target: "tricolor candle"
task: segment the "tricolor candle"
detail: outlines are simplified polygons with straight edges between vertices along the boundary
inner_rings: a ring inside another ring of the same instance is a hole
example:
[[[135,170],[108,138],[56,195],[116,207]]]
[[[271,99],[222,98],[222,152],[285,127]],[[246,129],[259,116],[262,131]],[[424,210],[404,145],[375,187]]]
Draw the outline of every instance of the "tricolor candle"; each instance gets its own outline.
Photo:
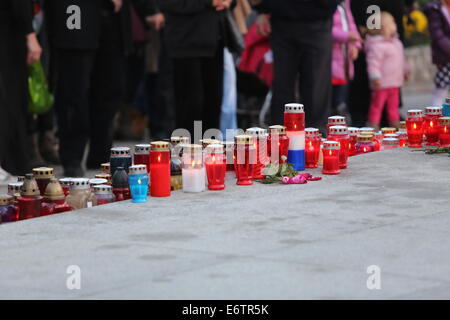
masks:
[[[39,168],[35,168],[32,170],[34,178],[35,178],[38,185],[41,196],[45,195],[46,188],[50,181],[54,176],[54,168],[41,167]]]
[[[442,147],[450,147],[450,117],[441,117],[439,120],[439,145]]]
[[[349,156],[353,156],[356,155],[356,147],[357,139],[359,132],[359,128],[353,127],[349,127],[348,130],[350,138],[349,147]]]
[[[345,126],[333,126],[329,128],[330,132],[328,139],[330,141],[335,141],[339,143],[339,165],[340,169],[347,169],[349,154],[350,150],[349,149],[350,137],[348,133],[348,128]]]
[[[328,118],[327,129],[327,137],[330,133],[330,128],[333,126],[347,126],[346,122],[346,118],[342,116],[332,116]]]
[[[375,151],[375,146],[373,140],[373,135],[369,134],[365,133],[367,134],[362,134],[358,135],[356,146],[356,155],[358,155],[373,152]]]
[[[129,185],[132,201],[132,202],[137,203],[143,203],[147,202],[149,179],[147,168],[146,164],[141,164],[137,165],[134,165],[130,167],[128,179],[129,181]]]
[[[220,144],[211,144],[206,148],[205,165],[207,174],[208,184],[208,190],[221,190],[225,189],[226,158],[224,151],[224,146]]]
[[[205,169],[203,163],[203,149],[201,145],[193,144],[183,146],[182,165],[182,175],[183,191],[190,193],[197,193],[205,191],[205,180],[206,182]]]
[[[111,149],[110,164],[110,173],[112,178],[118,167],[122,167],[128,174],[128,170],[132,163],[132,158],[130,154],[130,148],[126,147],[116,147]]]
[[[297,171],[303,171],[305,168],[305,131],[304,133],[305,125],[305,119],[304,106],[301,104],[288,104],[285,106],[284,121],[284,125],[286,126],[287,134],[289,138],[289,143],[288,162],[292,164],[294,169]]]
[[[408,117],[406,121],[407,130],[408,136],[408,146],[412,148],[421,148],[423,143],[423,133],[424,135],[423,129],[424,123],[423,110],[408,110]]]
[[[255,128],[250,128],[246,130],[246,135],[253,136],[254,146],[256,149],[256,154],[257,156],[256,163],[253,168],[253,179],[262,179],[266,178],[263,172],[267,164],[269,164],[269,160],[267,154],[267,132],[265,129],[254,127]]]
[[[286,162],[288,157],[289,149],[289,138],[286,133],[286,127],[279,125],[269,126],[269,132],[267,148],[268,148],[268,154],[269,158],[272,163],[277,163],[282,164]]]
[[[439,118],[442,117],[442,107],[425,107],[424,127],[424,131],[426,138],[426,145],[430,146],[434,146],[439,144]]]
[[[237,181],[237,185],[243,185],[245,186],[253,184],[253,168],[256,162],[256,149],[254,145],[253,137],[246,135],[239,135],[235,137],[235,170]]]
[[[305,128],[305,162],[306,168],[318,168],[319,162],[319,157],[321,150],[321,140],[319,132],[319,129],[313,128]]]
[[[340,149],[338,141],[325,141],[323,145],[323,168],[322,173],[328,175],[335,175],[340,174],[340,162],[339,157]]]
[[[151,172],[150,171],[150,145],[148,144],[137,144],[139,145],[135,145],[134,159],[134,165],[145,165],[148,171],[147,173]]]
[[[170,151],[168,142],[159,141],[151,143],[150,160],[150,165],[151,167],[150,172],[151,188],[151,196],[156,197],[166,197],[170,196],[171,192],[170,175]]]

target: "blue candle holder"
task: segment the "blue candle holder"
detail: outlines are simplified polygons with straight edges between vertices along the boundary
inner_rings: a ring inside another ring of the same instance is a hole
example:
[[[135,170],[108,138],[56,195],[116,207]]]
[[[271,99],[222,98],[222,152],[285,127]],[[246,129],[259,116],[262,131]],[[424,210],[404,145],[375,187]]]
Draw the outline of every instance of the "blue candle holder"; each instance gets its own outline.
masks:
[[[148,189],[149,181],[149,177],[148,177],[146,165],[134,165],[129,168],[129,183],[130,191],[132,199],[132,202],[137,203],[143,203],[147,202]]]
[[[448,97],[445,102],[442,107],[443,107],[442,113],[444,117],[450,117],[450,97]]]

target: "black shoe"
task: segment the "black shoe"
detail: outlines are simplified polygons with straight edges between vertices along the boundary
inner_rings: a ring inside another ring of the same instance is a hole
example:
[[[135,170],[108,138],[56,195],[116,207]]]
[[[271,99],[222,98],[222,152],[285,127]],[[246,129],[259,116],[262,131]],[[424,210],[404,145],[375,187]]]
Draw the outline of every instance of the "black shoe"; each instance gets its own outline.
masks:
[[[67,177],[76,178],[80,178],[84,177],[85,174],[83,170],[80,166],[76,166],[78,167],[68,167],[64,168],[64,175]]]

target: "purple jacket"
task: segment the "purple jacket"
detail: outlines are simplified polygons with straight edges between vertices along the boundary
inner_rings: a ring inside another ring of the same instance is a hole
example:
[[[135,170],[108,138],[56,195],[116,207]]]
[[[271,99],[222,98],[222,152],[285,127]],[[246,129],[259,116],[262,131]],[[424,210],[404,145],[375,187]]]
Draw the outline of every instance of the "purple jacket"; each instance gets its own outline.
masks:
[[[432,41],[432,48],[433,62],[437,65],[446,65],[450,63],[450,15],[446,9],[441,3],[440,1],[435,1],[429,4],[428,4],[425,10],[425,14],[427,15],[429,22],[429,29]]]
[[[355,46],[361,50],[361,44],[349,44],[349,32],[358,32],[350,7],[350,0],[345,0],[345,9],[348,19],[349,31],[344,31],[342,16],[339,10],[336,10],[334,16],[332,33],[333,35],[332,67],[332,75],[333,79],[348,80],[352,79],[354,74],[354,68],[353,61],[351,57],[351,46]],[[347,52],[346,57],[343,53]],[[347,59],[347,64],[345,63],[345,59]],[[346,64],[348,69],[346,71]],[[349,79],[346,78],[348,74]]]

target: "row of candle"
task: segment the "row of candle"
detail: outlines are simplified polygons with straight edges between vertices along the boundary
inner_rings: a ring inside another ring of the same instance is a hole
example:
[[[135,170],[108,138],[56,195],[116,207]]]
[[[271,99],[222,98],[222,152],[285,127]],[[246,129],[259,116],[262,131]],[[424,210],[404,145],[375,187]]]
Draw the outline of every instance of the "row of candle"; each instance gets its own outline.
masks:
[[[409,110],[406,122],[406,124],[408,135],[409,146],[412,148],[421,148],[425,138],[427,146],[433,146],[450,147],[450,117],[443,117],[442,111],[442,107],[428,107],[423,110]]]

